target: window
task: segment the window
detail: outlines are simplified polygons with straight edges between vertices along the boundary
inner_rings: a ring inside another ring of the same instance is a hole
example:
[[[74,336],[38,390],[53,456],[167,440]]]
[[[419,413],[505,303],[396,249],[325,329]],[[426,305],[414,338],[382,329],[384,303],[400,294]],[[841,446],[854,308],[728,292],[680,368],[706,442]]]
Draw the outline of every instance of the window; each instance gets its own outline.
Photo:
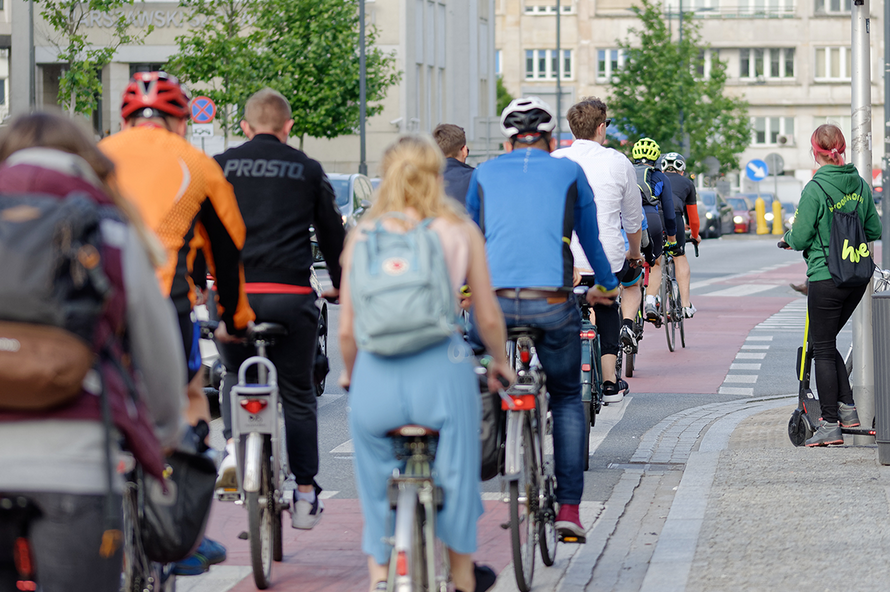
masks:
[[[552,80],[556,78],[556,71],[560,69],[562,79],[571,79],[573,74],[572,65],[572,50],[562,50],[562,61],[556,50],[526,50],[526,67],[525,78],[528,80],[540,79],[541,80]]]
[[[752,145],[780,145],[792,143],[794,134],[794,117],[751,117],[752,129]]]
[[[624,65],[624,54],[622,50],[616,49],[604,49],[597,52],[597,79],[601,81],[611,79]]]
[[[740,49],[740,78],[749,79],[763,77],[769,79],[794,78],[794,48],[770,48],[766,49]]]
[[[784,15],[791,16],[794,12],[794,0],[739,0],[738,5],[738,12],[742,15],[760,15],[771,17]]]
[[[850,0],[815,0],[815,14],[849,14],[851,10],[851,4]]]
[[[695,67],[695,74],[698,79],[706,79],[710,78],[710,74],[713,66],[719,59],[719,50],[711,50],[709,51],[701,50],[699,54],[699,61]]]
[[[556,12],[555,0],[550,0],[554,3],[547,5],[526,4],[524,8],[524,13],[531,15],[555,15],[557,11]],[[573,4],[572,0],[562,0],[560,7],[561,13],[573,13]],[[534,0],[526,0],[530,2],[534,2]]]
[[[851,72],[851,51],[846,47],[824,47],[822,48],[816,48],[816,57],[815,80],[850,80]]]
[[[0,79],[0,105],[6,105],[6,79]]]
[[[495,73],[497,77],[501,77],[503,73],[502,50],[496,50],[495,59]]]

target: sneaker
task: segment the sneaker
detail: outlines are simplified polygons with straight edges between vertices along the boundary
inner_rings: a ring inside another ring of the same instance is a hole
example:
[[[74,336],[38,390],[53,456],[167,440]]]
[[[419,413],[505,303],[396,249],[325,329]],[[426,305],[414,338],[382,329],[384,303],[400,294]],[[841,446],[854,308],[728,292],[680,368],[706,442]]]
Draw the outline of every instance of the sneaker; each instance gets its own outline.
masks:
[[[645,319],[650,322],[654,322],[658,320],[659,315],[655,302],[647,301],[645,305]]]
[[[838,423],[829,423],[820,419],[820,424],[817,430],[812,437],[806,440],[805,445],[809,447],[834,445],[835,444],[844,444],[843,435],[840,427]]]
[[[618,403],[622,401],[629,387],[627,382],[619,378],[617,383],[608,381],[603,381],[603,403]]]
[[[842,427],[849,427],[847,428],[857,427],[861,425],[855,405],[848,405],[842,402],[839,402],[838,414],[839,416],[839,425]]]
[[[210,566],[216,564],[226,561],[226,549],[222,544],[205,537],[200,544],[194,553],[185,559],[174,564],[172,573],[176,575],[183,576],[199,575],[209,570]]]
[[[690,303],[690,306],[686,307],[683,308],[683,310],[685,318],[693,318],[694,315],[697,310],[694,305]]]
[[[384,580],[380,580],[382,581],[378,581],[374,589],[376,591],[386,591],[387,589],[387,582]]]
[[[582,544],[586,542],[586,532],[580,521],[579,509],[579,505],[560,504],[555,526],[562,542],[577,543]]]
[[[631,348],[633,354],[638,350],[638,342],[632,326],[624,324],[621,328],[619,336],[619,340],[622,346],[626,348]]]
[[[292,520],[292,527],[296,529],[309,530],[313,528],[321,519],[324,509],[323,503],[316,494],[314,501],[311,502],[297,498],[297,490],[294,493],[294,505],[291,512]]]
[[[216,484],[216,489],[233,490],[238,490],[236,466],[236,457],[234,451],[234,443],[227,443],[225,450],[225,455],[218,469],[218,476]]]

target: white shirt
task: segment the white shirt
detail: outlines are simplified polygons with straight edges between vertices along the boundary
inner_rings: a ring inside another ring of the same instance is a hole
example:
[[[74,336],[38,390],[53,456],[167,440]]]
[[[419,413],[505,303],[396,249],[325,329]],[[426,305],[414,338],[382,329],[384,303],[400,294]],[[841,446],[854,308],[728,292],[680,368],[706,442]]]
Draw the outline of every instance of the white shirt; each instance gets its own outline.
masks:
[[[626,253],[624,237],[621,232],[622,224],[627,233],[633,233],[641,229],[643,217],[642,201],[633,166],[626,156],[613,149],[604,147],[598,143],[590,140],[575,140],[570,147],[560,149],[552,153],[553,157],[568,158],[581,166],[593,191],[596,205],[600,240],[613,272],[618,272],[623,267]],[[579,268],[584,266],[575,264]]]

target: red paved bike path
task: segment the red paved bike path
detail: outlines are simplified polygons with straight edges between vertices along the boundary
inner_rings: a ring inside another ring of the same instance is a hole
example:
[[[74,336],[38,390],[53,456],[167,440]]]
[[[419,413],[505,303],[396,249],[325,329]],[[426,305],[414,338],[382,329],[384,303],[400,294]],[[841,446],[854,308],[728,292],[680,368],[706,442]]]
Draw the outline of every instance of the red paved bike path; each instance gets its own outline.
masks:
[[[631,392],[674,393],[717,393],[735,356],[751,329],[792,301],[793,297],[725,297],[694,296],[694,302],[698,310],[694,319],[686,321],[686,348],[668,353],[663,329],[647,324],[638,360],[638,375],[630,380]],[[273,565],[272,589],[282,591],[319,592],[364,591],[368,585],[366,558],[360,547],[362,520],[358,499],[325,499],[326,512],[320,524],[312,531],[298,531],[290,528],[289,515],[285,515],[283,533],[284,561]],[[228,548],[228,559],[223,565],[250,566],[249,542],[237,537],[248,528],[245,508],[233,504],[214,502],[206,535],[223,543]],[[508,506],[499,501],[485,501],[485,513],[479,521],[479,551],[474,555],[477,561],[490,565],[499,573],[511,562],[509,533],[499,525],[507,521]],[[789,281],[802,281],[805,276],[805,267],[803,263],[760,274],[754,274],[710,285],[725,288],[733,285],[756,283],[787,285]],[[256,590],[251,576],[231,588],[232,592],[244,592]]]

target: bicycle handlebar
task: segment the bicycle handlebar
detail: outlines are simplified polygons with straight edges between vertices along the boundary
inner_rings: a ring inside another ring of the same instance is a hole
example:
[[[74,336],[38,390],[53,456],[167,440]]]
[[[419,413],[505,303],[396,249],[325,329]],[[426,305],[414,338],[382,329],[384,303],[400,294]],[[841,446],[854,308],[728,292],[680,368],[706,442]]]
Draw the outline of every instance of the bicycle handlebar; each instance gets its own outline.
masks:
[[[781,249],[790,249],[790,245],[784,240],[780,240],[777,244],[777,247]]]

